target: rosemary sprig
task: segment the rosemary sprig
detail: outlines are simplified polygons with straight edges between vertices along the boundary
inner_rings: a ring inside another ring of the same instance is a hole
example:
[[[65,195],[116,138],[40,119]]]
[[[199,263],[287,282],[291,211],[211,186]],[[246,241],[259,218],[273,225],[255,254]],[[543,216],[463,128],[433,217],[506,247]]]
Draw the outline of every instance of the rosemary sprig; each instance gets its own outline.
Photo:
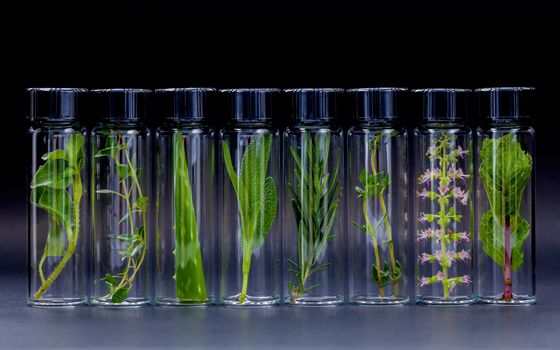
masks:
[[[129,233],[119,234],[109,237],[117,243],[124,243],[124,248],[118,251],[126,265],[122,272],[114,275],[107,273],[103,279],[109,288],[108,293],[100,299],[109,299],[114,303],[122,303],[127,299],[137,274],[141,267],[146,256],[147,244],[146,238],[148,197],[143,195],[139,179],[142,169],[137,169],[131,159],[126,141],[122,135],[116,134],[118,138],[117,142],[108,135],[105,148],[100,150],[95,154],[95,158],[106,157],[111,158],[115,164],[121,189],[117,191],[106,189],[97,190],[96,193],[118,196],[125,202],[127,213],[120,219],[119,224],[127,222]],[[141,215],[142,225],[137,227],[134,219],[137,214]],[[134,189],[136,189],[136,196],[133,198]],[[129,186],[129,177],[131,181]]]
[[[330,143],[330,134],[324,134],[316,135],[314,140],[307,132],[304,137],[304,146],[301,150],[302,156],[296,148],[291,148],[291,155],[296,165],[295,176],[298,180],[298,185],[287,184],[292,197],[291,201],[298,229],[298,253],[297,262],[291,259],[287,260],[291,267],[289,271],[295,275],[295,281],[289,281],[292,303],[303,295],[320,284],[307,285],[308,279],[315,273],[327,269],[331,263],[318,263],[329,241],[335,238],[331,233],[340,201],[340,194],[341,184],[337,177],[339,168],[339,156],[332,173],[328,172],[328,163]]]

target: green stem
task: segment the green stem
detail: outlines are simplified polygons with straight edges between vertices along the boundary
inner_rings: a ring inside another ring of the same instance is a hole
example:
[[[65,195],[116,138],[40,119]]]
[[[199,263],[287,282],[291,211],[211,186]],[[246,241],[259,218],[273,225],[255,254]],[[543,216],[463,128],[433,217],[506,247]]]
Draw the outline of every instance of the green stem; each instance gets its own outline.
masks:
[[[385,296],[384,291],[383,284],[382,286],[381,267],[379,253],[378,244],[376,234],[374,228],[369,219],[367,208],[367,196],[363,196],[363,213],[366,224],[366,229],[372,239],[374,248],[375,260],[376,265],[377,269],[377,279],[379,288],[380,296],[383,297]]]
[[[246,300],[248,285],[248,280],[250,271],[252,254],[252,240],[247,241],[249,242],[244,242],[243,247],[243,255],[242,276],[243,274],[242,283],[242,289],[241,293],[239,297],[239,301],[243,304]]]
[[[51,274],[41,285],[34,295],[34,299],[40,299],[50,286],[63,270],[68,262],[74,255],[79,232],[80,222],[80,205],[82,193],[82,184],[80,174],[73,176],[73,188],[72,188],[74,203],[73,202],[74,218],[74,231],[66,229],[69,239],[68,244],[68,248],[59,264],[55,268]],[[40,265],[42,278],[44,280],[44,276],[42,272],[42,265],[45,259],[41,259]]]
[[[447,139],[444,139],[441,144],[442,150],[441,167],[440,186],[441,184],[441,180],[447,178],[447,160],[446,147]],[[446,231],[446,214],[446,206],[443,198],[439,198],[440,210],[439,214],[440,220],[440,227],[442,235],[445,235]],[[447,299],[449,298],[448,278],[447,276],[448,270],[446,265],[442,265],[444,275],[442,284],[444,293],[444,298]],[[447,252],[447,246],[444,239],[441,240],[442,255],[445,257]]]
[[[394,244],[392,238],[392,232],[389,220],[388,212],[386,206],[382,191],[379,195],[379,200],[382,213],[389,243],[389,251],[390,257],[393,276],[396,274],[397,268],[395,256],[394,251]],[[373,174],[377,173],[376,172],[375,161],[375,151],[375,147],[372,152],[371,159],[371,165]],[[398,281],[393,279],[393,296],[396,297],[398,296]],[[376,135],[376,144],[380,146],[381,135]]]
[[[109,293],[102,297],[102,299],[109,299],[119,290],[127,286],[131,287],[139,270],[140,269],[145,258],[147,248],[146,239],[147,221],[145,208],[141,208],[140,210],[142,218],[142,222],[144,229],[144,235],[142,238],[142,242],[143,248],[137,264],[133,256],[129,256],[127,260],[127,265],[123,272],[122,277],[118,285]],[[122,150],[124,153],[126,160],[133,182],[137,189],[139,198],[143,196],[136,170],[132,165],[131,159],[127,148]],[[127,191],[124,178],[122,181],[124,191],[128,194],[124,197],[126,202],[128,212],[132,212],[132,207],[130,197],[132,190]],[[130,234],[133,234],[134,230],[134,219],[133,215],[129,215]],[[116,156],[114,160],[117,165],[120,164]],[[123,137],[121,135],[121,143],[125,142]],[[133,272],[129,277],[129,273],[132,268]]]

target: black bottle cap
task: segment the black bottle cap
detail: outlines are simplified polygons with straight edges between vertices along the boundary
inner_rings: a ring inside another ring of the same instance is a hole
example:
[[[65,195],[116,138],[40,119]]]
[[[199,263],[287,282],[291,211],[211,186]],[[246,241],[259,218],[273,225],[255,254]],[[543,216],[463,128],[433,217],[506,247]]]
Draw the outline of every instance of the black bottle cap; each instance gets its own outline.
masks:
[[[232,114],[232,118],[237,121],[256,122],[268,121],[271,119],[272,101],[273,95],[280,92],[280,89],[268,88],[242,88],[238,89],[226,89],[220,90],[221,93],[225,93],[228,98],[228,104]]]
[[[296,89],[287,89],[283,91],[292,95],[292,109],[294,119],[304,122],[311,121],[326,121],[334,119],[336,117],[337,99],[337,95],[345,91],[343,89],[333,88],[300,88]]]
[[[95,107],[99,119],[116,122],[121,121],[142,121],[146,120],[148,112],[148,100],[151,90],[145,89],[119,88],[112,89],[103,89],[91,90],[95,99]]]
[[[480,116],[489,118],[493,120],[506,120],[526,118],[532,114],[532,110],[535,91],[534,87],[493,87],[491,88],[485,88],[474,90],[477,92],[479,103],[479,110]]]
[[[398,118],[399,113],[398,109],[399,101],[408,90],[407,88],[384,87],[377,88],[360,88],[346,90],[353,95],[355,109],[354,110],[354,115],[356,119],[370,121],[388,119],[394,119]]]
[[[81,100],[89,90],[81,88],[28,88],[27,91],[30,97],[29,104],[29,112],[28,116],[31,121],[44,120],[55,121],[74,120],[78,118]]]
[[[179,88],[157,89],[154,96],[157,102],[157,112],[159,118],[164,119],[178,121],[197,121],[206,118],[206,102],[208,94],[217,91],[213,88],[206,88],[192,87],[190,88]]]
[[[428,89],[419,89],[413,90],[413,92],[422,94],[423,104],[423,119],[430,121],[462,121],[466,119],[467,111],[468,97],[471,90],[467,89],[443,88],[430,88]]]

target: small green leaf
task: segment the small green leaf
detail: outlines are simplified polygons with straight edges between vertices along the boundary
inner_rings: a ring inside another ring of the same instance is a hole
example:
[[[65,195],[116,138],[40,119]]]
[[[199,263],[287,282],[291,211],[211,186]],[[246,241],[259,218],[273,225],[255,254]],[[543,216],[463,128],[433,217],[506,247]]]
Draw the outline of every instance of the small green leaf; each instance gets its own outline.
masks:
[[[117,285],[117,281],[115,277],[108,273],[106,273],[104,278],[103,278],[106,283],[111,287],[115,287]]]
[[[132,207],[135,208],[142,209],[140,210],[145,211],[147,207],[148,199],[148,197],[144,196],[142,196],[137,198]]]
[[[108,194],[115,195],[119,196],[123,198],[127,198],[124,195],[118,192],[112,190],[106,189],[99,189],[101,190],[96,190],[96,193],[99,194]]]
[[[68,160],[68,158],[67,154],[64,150],[58,149],[51,152],[45,154],[40,158],[45,161],[48,160],[58,160],[56,159]]]
[[[127,164],[116,164],[116,168],[118,176],[120,181],[122,181],[128,177],[130,176],[130,170]]]
[[[68,163],[65,159],[51,159],[39,167],[31,183],[31,188],[43,187],[48,187],[56,189],[66,189],[70,184],[72,180],[72,174],[67,171]]]
[[[125,301],[128,297],[130,289],[131,288],[124,288],[124,287],[116,290],[113,294],[111,298],[111,302],[116,303],[121,303]]]

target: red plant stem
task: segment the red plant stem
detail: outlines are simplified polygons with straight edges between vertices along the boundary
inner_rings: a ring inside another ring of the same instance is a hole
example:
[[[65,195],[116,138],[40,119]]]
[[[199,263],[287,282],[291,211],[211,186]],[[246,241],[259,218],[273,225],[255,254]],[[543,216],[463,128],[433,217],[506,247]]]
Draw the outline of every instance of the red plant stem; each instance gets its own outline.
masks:
[[[510,219],[507,215],[505,220],[504,241],[505,246],[504,249],[504,274],[503,272],[504,280],[504,290],[502,300],[507,302],[511,301],[513,297],[512,288],[512,283],[511,260],[511,236]]]

